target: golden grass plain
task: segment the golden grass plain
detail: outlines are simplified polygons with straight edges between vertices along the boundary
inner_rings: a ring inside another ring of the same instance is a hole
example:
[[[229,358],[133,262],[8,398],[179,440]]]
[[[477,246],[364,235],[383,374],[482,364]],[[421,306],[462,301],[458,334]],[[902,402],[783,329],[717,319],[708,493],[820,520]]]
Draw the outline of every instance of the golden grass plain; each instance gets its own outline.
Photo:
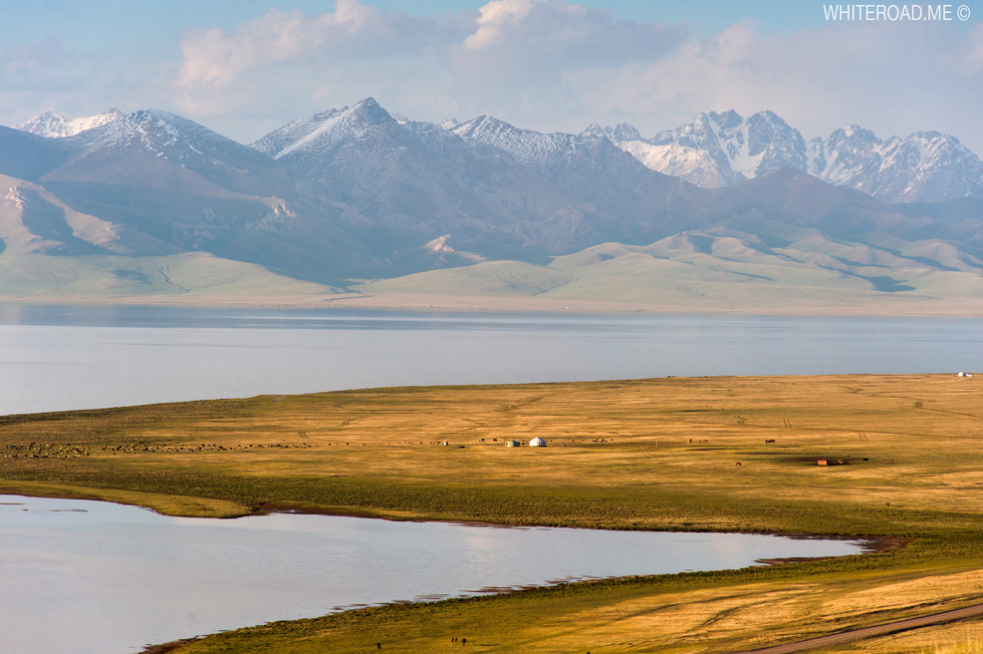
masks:
[[[389,388],[0,418],[0,488],[2,492],[85,497],[149,506],[164,513],[229,517],[282,507],[400,519],[431,519],[623,529],[713,530],[893,537],[907,545],[887,552],[720,573],[699,573],[576,584],[474,600],[364,609],[312,620],[250,628],[181,645],[177,652],[348,652],[377,647],[399,652],[459,651],[453,636],[492,652],[717,652],[750,649],[983,602],[983,378],[944,375],[727,377],[496,386]],[[983,621],[971,621],[859,642],[835,651],[908,652],[959,645],[983,638]],[[546,437],[548,448],[506,448],[506,440]]]

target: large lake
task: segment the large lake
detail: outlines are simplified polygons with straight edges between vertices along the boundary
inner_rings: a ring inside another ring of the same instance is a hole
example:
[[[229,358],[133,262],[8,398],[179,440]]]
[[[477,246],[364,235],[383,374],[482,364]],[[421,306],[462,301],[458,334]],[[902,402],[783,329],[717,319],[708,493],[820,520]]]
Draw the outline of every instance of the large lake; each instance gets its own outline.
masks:
[[[280,514],[231,520],[169,518],[138,508],[95,502],[0,496],[0,651],[4,654],[124,654],[141,650],[143,645],[276,620],[319,616],[346,606],[475,594],[487,586],[508,587],[589,578],[745,567],[762,558],[840,555],[860,552],[859,542],[803,540],[757,535],[593,531],[589,530],[497,528],[440,523],[401,523],[355,518]]]
[[[447,314],[329,310],[211,310],[170,308],[0,305],[0,415],[185,400],[311,392],[379,386],[620,379],[665,376],[953,372],[983,368],[983,330],[979,319],[709,316],[693,315],[592,316],[556,314]]]

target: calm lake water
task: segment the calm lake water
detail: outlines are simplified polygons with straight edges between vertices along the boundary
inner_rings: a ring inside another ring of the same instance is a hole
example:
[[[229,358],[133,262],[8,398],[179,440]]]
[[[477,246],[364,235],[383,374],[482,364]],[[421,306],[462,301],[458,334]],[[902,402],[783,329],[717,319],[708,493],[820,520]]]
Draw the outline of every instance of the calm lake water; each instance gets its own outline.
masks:
[[[0,496],[0,651],[4,654],[123,654],[140,651],[144,645],[275,620],[315,617],[346,606],[474,594],[488,586],[541,585],[565,580],[745,567],[762,558],[841,555],[861,552],[860,542],[803,540],[757,535],[627,532],[532,528],[499,528],[440,523],[402,523],[356,518],[280,514],[231,520],[169,518],[138,508],[95,502]]]
[[[445,314],[327,310],[220,310],[130,307],[0,305],[0,415],[185,400],[312,392],[378,386],[531,382],[640,378],[664,376],[952,372],[983,369],[983,332],[979,319],[709,316],[690,315],[598,316],[542,314]]]

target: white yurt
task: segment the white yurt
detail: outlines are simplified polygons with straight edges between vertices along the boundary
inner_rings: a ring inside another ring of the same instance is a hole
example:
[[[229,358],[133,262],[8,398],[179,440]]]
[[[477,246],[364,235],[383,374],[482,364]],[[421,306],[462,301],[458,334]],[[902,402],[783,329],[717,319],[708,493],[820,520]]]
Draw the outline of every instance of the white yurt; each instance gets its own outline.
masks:
[[[531,447],[546,447],[547,445],[546,440],[540,437],[537,437],[530,440],[529,445]]]

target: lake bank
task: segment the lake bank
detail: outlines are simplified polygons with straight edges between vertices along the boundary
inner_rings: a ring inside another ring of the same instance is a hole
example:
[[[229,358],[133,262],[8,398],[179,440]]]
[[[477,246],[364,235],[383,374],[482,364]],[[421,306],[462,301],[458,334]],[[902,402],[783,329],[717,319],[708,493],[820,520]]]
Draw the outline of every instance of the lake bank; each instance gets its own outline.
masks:
[[[55,302],[69,305],[90,306],[110,305],[199,308],[322,309],[348,309],[380,311],[513,313],[518,312],[600,315],[717,314],[727,316],[857,316],[880,317],[983,317],[983,307],[977,297],[945,298],[921,297],[915,299],[899,298],[882,293],[873,293],[861,300],[821,301],[790,297],[777,301],[758,301],[710,302],[697,297],[648,302],[635,300],[559,299],[542,297],[439,294],[410,292],[305,294],[304,295],[161,295],[139,296],[0,296],[0,304],[49,304]]]

